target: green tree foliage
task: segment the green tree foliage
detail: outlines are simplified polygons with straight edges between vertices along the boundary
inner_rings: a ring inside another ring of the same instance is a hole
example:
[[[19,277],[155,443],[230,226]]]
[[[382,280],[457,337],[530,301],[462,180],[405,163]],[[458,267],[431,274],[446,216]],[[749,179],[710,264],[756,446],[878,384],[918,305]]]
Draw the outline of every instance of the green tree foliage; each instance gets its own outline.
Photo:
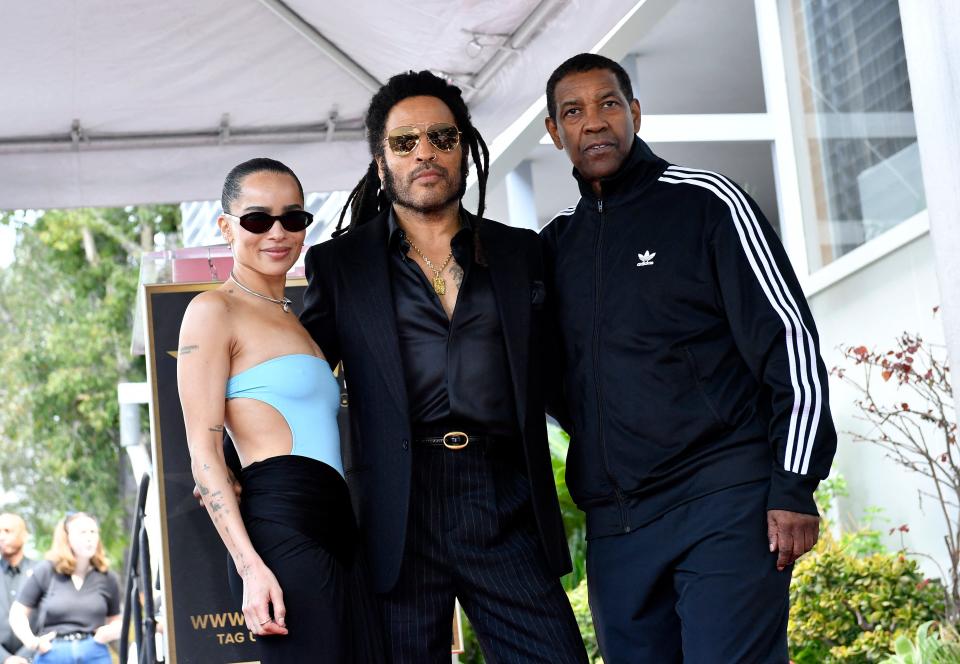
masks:
[[[102,538],[115,564],[121,564],[126,535],[122,527],[123,508],[119,494],[122,465],[119,437],[117,382],[144,380],[143,360],[130,354],[132,321],[141,252],[153,250],[154,232],[173,232],[179,223],[178,206],[141,207],[47,211],[26,222],[22,216],[0,213],[0,222],[15,226],[18,236],[14,263],[0,271],[0,458],[0,485],[16,497],[16,503],[4,507],[21,512],[30,523],[41,551],[48,544],[53,525],[68,510],[90,511],[101,519]]]

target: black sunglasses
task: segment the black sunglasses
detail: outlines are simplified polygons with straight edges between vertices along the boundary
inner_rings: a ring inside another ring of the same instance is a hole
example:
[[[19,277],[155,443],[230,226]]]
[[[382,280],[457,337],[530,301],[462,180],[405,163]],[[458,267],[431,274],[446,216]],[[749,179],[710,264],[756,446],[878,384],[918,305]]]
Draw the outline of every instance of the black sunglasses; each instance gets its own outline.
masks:
[[[420,143],[421,137],[425,134],[429,142],[436,148],[444,152],[451,152],[459,145],[461,133],[453,124],[439,122],[427,126],[424,131],[416,126],[400,126],[389,131],[386,140],[391,150],[398,156],[404,156],[414,151]]]
[[[256,234],[261,234],[270,230],[276,221],[280,222],[285,231],[293,233],[302,231],[312,223],[314,215],[304,210],[292,210],[279,215],[273,215],[260,211],[255,211],[239,216],[224,212],[224,216],[232,217],[238,220],[240,225],[249,232]]]

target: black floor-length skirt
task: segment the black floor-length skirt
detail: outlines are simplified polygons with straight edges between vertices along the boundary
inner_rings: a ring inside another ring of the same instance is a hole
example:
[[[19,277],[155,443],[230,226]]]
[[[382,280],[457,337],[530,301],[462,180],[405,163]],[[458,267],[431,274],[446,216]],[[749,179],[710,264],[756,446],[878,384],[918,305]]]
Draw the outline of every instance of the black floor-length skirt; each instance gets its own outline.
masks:
[[[372,593],[366,581],[365,566],[359,551],[357,530],[346,484],[339,473],[326,464],[307,457],[290,455],[275,457],[252,464],[242,471],[240,480],[242,487],[240,507],[245,525],[254,547],[280,584],[286,611],[287,635],[256,638],[262,664],[318,662],[334,664],[366,664],[384,661],[381,623]],[[238,605],[242,602],[242,581],[230,565],[231,587]]]

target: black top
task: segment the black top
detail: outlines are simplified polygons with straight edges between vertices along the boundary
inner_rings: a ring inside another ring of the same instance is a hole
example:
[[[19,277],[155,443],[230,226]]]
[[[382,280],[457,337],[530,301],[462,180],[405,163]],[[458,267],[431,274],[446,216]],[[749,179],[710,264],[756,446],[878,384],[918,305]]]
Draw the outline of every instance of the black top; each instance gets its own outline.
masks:
[[[627,160],[616,174],[602,182],[602,198],[576,173],[582,197],[576,206],[557,215],[540,233],[548,290],[562,344],[563,392],[573,427],[566,467],[566,484],[577,505],[587,513],[587,538],[629,532],[698,497],[753,481],[770,481],[767,508],[817,515],[813,494],[820,479],[827,477],[836,446],[836,434],[829,410],[828,375],[819,353],[816,329],[802,289],[779,239],[752,199],[723,175],[666,164],[638,137]]]
[[[56,573],[51,562],[44,562],[36,567],[33,574],[24,584],[18,597],[20,603],[34,610],[41,605],[45,616],[44,624],[38,627],[41,633],[52,631],[62,634],[79,631],[93,633],[111,617],[120,614],[120,593],[118,579],[113,572],[102,572],[92,569],[88,572],[80,589],[76,589],[69,575]]]
[[[452,257],[465,271],[453,315],[449,320],[435,289],[410,254],[413,250],[391,211],[389,221],[390,276],[400,349],[409,401],[412,427],[416,435],[442,434],[454,426],[467,432],[506,436],[518,436],[519,427],[500,318],[488,268],[475,262],[472,224],[468,217],[462,216],[462,227],[451,240]]]
[[[19,652],[22,645],[10,628],[8,619],[10,607],[36,564],[34,560],[24,557],[17,566],[10,565],[6,559],[0,559],[0,663],[8,657]]]

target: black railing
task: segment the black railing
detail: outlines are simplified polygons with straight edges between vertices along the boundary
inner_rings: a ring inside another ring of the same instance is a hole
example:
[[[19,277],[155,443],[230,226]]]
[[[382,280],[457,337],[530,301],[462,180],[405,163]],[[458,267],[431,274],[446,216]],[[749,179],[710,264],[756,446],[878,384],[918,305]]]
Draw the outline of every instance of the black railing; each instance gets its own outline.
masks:
[[[127,574],[125,586],[126,601],[123,608],[119,653],[119,661],[123,664],[127,664],[129,657],[129,636],[132,622],[138,664],[157,664],[156,649],[156,627],[148,537],[145,522],[145,506],[150,475],[144,474],[140,482],[137,499],[136,511],[130,539],[131,544],[127,565]]]

